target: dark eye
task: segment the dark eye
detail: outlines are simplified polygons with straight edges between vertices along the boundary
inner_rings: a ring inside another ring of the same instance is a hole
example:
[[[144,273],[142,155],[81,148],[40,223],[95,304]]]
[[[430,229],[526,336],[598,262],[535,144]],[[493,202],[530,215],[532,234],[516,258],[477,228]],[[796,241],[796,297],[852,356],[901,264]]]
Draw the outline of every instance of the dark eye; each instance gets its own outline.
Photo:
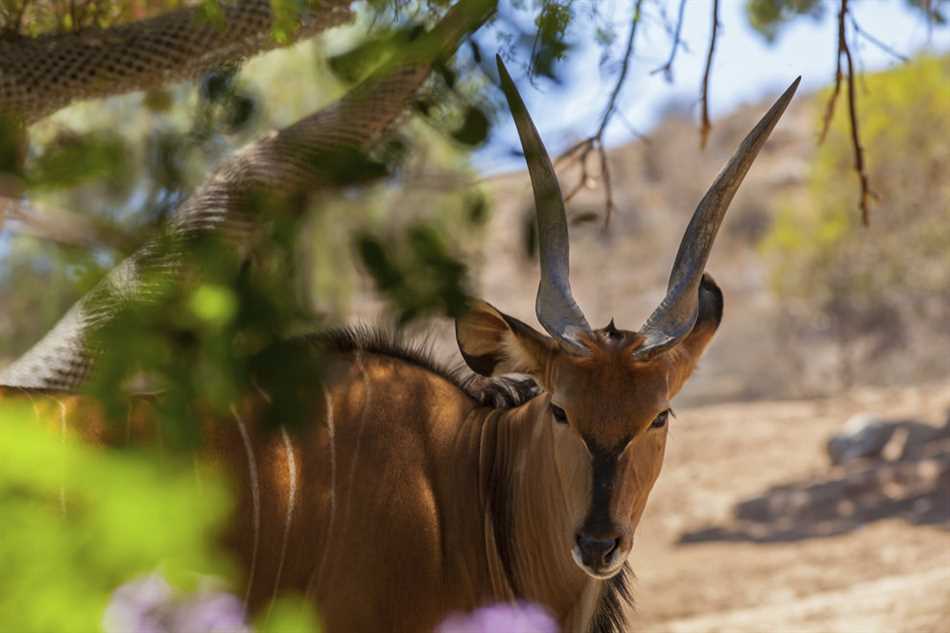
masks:
[[[552,403],[550,406],[552,415],[557,422],[561,424],[567,424],[567,416],[564,410],[560,407]]]
[[[657,415],[657,416],[651,424],[651,428],[661,428],[666,426],[669,417],[670,411],[666,410]]]

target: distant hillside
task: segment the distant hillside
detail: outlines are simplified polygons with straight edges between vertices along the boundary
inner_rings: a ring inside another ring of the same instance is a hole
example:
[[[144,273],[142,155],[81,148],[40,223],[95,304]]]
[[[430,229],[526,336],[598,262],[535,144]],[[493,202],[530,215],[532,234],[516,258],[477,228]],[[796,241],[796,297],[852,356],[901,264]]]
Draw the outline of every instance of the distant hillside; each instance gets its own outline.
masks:
[[[944,252],[941,246],[918,247],[921,234],[940,241],[948,234],[940,190],[917,178],[920,171],[940,171],[947,143],[931,142],[926,150],[934,153],[905,160],[898,154],[877,163],[885,171],[871,175],[882,194],[871,228],[849,227],[850,242],[871,244],[843,275],[844,283],[862,284],[863,271],[879,268],[878,249],[893,267],[890,302],[903,310],[892,334],[875,333],[880,338],[856,343],[844,353],[833,333],[845,326],[862,335],[892,314],[869,305],[856,321],[836,326],[834,314],[814,315],[815,326],[805,333],[801,325],[813,318],[806,311],[793,329],[770,283],[770,272],[760,244],[781,209],[792,209],[806,218],[815,213],[809,173],[817,155],[817,124],[824,101],[815,95],[799,94],[764,148],[732,204],[707,267],[723,289],[726,298],[724,323],[699,370],[679,400],[691,403],[830,394],[854,384],[909,384],[950,374],[950,356],[940,352],[950,346],[946,315],[950,314],[950,295],[919,290],[922,279],[937,288],[948,275],[930,251]],[[602,228],[604,197],[600,187],[583,191],[567,205],[570,217],[583,222],[572,227],[572,278],[576,296],[595,328],[615,317],[619,326],[636,330],[661,299],[677,244],[694,207],[742,139],[771,101],[745,106],[716,122],[706,151],[699,151],[695,122],[672,114],[645,139],[610,151],[610,166],[618,210],[606,232]],[[518,317],[534,324],[533,303],[538,274],[535,262],[525,253],[532,202],[529,181],[523,172],[496,178],[489,186],[494,209],[481,259],[475,263],[482,297]],[[924,60],[912,66],[867,78],[878,86],[876,106],[866,94],[865,111],[907,131],[886,138],[919,138],[921,130],[950,115],[934,105],[933,85],[913,87],[921,78],[938,84],[950,70],[942,60]],[[835,214],[857,219],[857,195],[848,140],[840,150],[840,198]],[[578,182],[576,166],[559,173],[564,191]],[[819,238],[804,223],[804,248]],[[905,152],[924,147],[919,143],[895,147]],[[915,226],[903,231],[908,222],[900,218],[913,218]]]
[[[682,118],[669,118],[650,134],[648,140],[635,142],[609,152],[617,210],[607,231],[603,230],[604,197],[601,188],[583,190],[568,204],[569,217],[588,220],[593,213],[597,218],[572,227],[572,281],[576,297],[596,328],[615,318],[619,326],[637,330],[662,297],[680,236],[695,206],[740,141],[767,106],[758,104],[743,108],[716,123],[706,150],[699,151],[696,124]],[[784,369],[772,367],[774,355],[780,353],[767,318],[773,301],[766,287],[766,268],[754,246],[770,222],[773,200],[801,188],[814,147],[815,134],[810,99],[806,96],[793,103],[761,154],[732,205],[707,268],[726,294],[726,317],[719,334],[683,399],[691,401],[728,400],[777,395],[774,387]],[[496,178],[489,186],[494,210],[482,259],[477,265],[482,297],[513,315],[534,323],[533,304],[538,268],[526,255],[526,226],[532,206],[530,186],[524,172]],[[560,172],[563,190],[577,182],[577,167]]]

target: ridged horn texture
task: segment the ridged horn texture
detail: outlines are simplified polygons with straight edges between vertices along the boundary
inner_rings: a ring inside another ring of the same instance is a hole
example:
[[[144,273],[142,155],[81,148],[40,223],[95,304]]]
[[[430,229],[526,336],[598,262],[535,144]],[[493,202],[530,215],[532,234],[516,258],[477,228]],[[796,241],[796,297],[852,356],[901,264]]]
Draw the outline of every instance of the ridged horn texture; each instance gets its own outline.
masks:
[[[699,287],[714,240],[726,212],[744,177],[792,98],[800,82],[799,76],[773,105],[742,142],[736,152],[699,203],[684,234],[670,275],[666,296],[641,329],[645,342],[634,353],[635,358],[647,359],[675,345],[693,329],[698,314],[699,302]]]
[[[539,321],[548,333],[571,348],[581,349],[578,334],[591,331],[589,324],[573,298],[569,278],[569,240],[565,206],[554,168],[523,101],[500,56],[495,56],[503,90],[518,131],[528,168],[534,194],[538,232],[539,255],[541,275],[536,301],[536,314]]]

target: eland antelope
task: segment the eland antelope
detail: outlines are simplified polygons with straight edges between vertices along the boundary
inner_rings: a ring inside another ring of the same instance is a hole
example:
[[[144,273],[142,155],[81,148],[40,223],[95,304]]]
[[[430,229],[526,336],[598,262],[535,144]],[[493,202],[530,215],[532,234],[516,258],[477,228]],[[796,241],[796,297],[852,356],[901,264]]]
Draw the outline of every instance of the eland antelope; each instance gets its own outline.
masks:
[[[321,353],[327,367],[312,391],[318,419],[296,430],[267,433],[257,421],[267,404],[264,394],[233,406],[231,420],[205,421],[204,454],[230,471],[240,490],[236,513],[224,538],[243,565],[247,603],[258,610],[279,593],[294,592],[312,601],[329,633],[429,632],[448,614],[500,601],[529,600],[546,607],[565,632],[621,631],[629,595],[628,559],[649,494],[661,470],[669,423],[670,403],[690,375],[719,326],[723,311],[723,294],[704,269],[720,223],[738,187],[796,90],[796,79],[748,135],[696,208],[676,255],[665,298],[639,330],[592,329],[571,294],[566,212],[553,166],[510,76],[498,59],[501,84],[518,129],[534,191],[540,247],[541,276],[535,313],[547,335],[481,301],[456,322],[457,342],[465,362],[475,373],[497,380],[477,397],[470,383],[397,340],[367,331],[344,331],[300,341],[299,354]],[[63,425],[85,425],[84,433],[104,442],[114,441],[79,396],[61,397]],[[504,377],[510,373],[528,374],[536,383],[520,383]],[[485,405],[490,390],[507,397]],[[144,415],[135,414],[129,423],[142,427]]]

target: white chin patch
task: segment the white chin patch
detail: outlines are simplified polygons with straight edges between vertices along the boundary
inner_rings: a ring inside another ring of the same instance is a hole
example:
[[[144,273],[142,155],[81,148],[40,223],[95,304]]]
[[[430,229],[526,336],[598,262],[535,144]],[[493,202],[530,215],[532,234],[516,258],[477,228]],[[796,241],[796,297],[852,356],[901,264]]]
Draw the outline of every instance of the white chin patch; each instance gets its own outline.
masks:
[[[584,563],[578,546],[576,544],[571,551],[572,558],[575,563],[584,573],[593,578],[600,580],[607,580],[615,576],[622,569],[625,559],[625,555],[620,552],[619,548],[613,552],[609,565],[598,570],[594,570]]]

